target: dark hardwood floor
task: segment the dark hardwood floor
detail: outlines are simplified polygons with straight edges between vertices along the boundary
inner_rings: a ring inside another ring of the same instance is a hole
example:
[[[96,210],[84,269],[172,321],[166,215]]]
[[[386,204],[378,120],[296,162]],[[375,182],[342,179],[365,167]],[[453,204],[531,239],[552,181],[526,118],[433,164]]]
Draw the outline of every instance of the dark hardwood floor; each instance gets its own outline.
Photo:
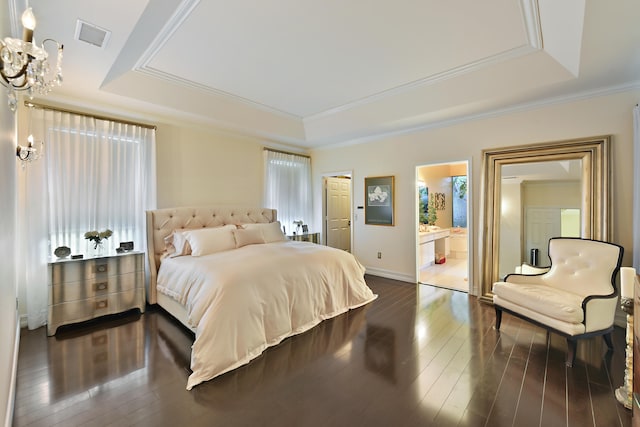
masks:
[[[306,333],[288,339],[245,366],[186,391],[192,335],[160,309],[149,308],[145,314],[129,314],[77,327],[61,328],[56,336],[47,338],[45,328],[21,333],[14,426],[447,426],[631,426],[631,412],[615,401],[614,390],[624,382],[624,329],[616,328],[614,335],[615,351],[608,353],[601,337],[580,341],[575,367],[565,368],[565,340],[505,314],[500,332],[494,330],[494,309],[465,293],[368,276],[366,280],[379,297],[374,303],[324,322]]]

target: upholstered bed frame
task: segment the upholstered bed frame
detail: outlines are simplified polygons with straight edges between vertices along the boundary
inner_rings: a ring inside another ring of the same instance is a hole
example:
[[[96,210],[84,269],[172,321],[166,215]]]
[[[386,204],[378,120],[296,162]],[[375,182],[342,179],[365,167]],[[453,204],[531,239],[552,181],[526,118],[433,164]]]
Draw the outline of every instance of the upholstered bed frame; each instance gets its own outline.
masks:
[[[165,237],[169,236],[174,230],[185,229],[191,229],[222,226],[229,224],[264,223],[275,222],[277,218],[277,213],[275,209],[224,206],[222,207],[183,207],[152,210],[146,212],[147,231],[147,252],[149,267],[149,277],[146,295],[149,304],[157,304],[161,306],[184,324],[188,326],[186,322],[186,312],[182,306],[170,298],[158,293],[156,289],[157,274],[160,264],[161,257],[165,249]]]

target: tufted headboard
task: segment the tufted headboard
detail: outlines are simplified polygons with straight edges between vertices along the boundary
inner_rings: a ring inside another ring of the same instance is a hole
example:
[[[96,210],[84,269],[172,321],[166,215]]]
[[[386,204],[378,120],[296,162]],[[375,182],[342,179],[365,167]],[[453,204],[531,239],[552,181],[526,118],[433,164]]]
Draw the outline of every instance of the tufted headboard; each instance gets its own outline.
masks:
[[[146,212],[147,234],[147,251],[149,266],[149,284],[147,290],[147,301],[151,304],[155,304],[157,300],[156,295],[156,282],[158,269],[160,265],[160,260],[165,248],[164,238],[171,234],[175,230],[214,227],[222,226],[227,224],[266,223],[277,221],[277,213],[275,209],[223,206],[225,207],[184,207],[150,210]]]

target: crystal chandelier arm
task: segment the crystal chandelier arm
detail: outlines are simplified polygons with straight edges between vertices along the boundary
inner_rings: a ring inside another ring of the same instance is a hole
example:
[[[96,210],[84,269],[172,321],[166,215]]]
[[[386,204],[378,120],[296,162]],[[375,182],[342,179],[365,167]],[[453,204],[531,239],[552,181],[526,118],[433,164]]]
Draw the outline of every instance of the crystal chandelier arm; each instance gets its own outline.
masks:
[[[24,76],[28,67],[29,61],[25,61],[25,62],[21,69],[13,75],[9,75],[5,73],[4,63],[0,58],[0,62],[2,62],[2,67],[0,67],[0,74],[5,82],[10,85],[16,89],[21,89],[26,87],[27,81],[26,77],[23,79],[21,84],[16,84],[15,81],[17,79]],[[33,58],[29,55],[27,55],[29,59]],[[4,48],[4,46],[0,48],[0,50]]]
[[[18,145],[17,148],[16,153],[18,158],[22,161],[27,161],[31,153],[31,149],[30,151],[27,147],[25,147]]]

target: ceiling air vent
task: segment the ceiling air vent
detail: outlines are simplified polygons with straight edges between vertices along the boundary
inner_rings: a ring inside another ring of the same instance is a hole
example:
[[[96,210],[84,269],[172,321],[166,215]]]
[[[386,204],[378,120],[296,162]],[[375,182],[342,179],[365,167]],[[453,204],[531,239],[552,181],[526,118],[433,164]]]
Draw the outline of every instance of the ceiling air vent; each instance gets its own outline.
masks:
[[[105,48],[111,35],[111,32],[89,23],[78,19],[77,22],[75,34],[76,39],[101,48]]]

